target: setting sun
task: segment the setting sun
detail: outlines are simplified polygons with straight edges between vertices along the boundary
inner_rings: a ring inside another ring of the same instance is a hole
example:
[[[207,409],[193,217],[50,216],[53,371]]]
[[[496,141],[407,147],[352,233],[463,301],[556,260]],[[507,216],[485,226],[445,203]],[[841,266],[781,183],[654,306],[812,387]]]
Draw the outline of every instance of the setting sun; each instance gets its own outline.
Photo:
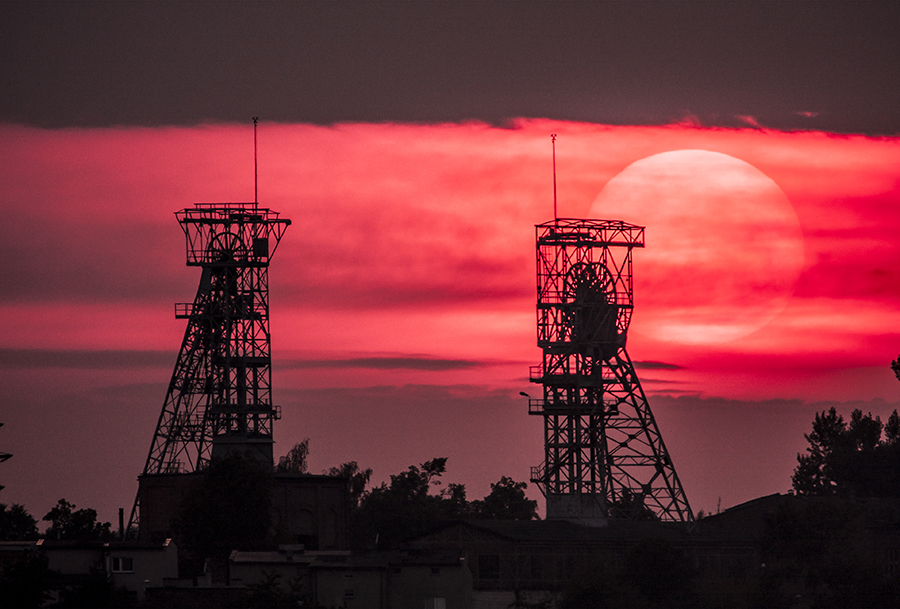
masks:
[[[663,341],[692,344],[707,344],[731,341],[755,331],[774,317],[784,306],[793,289],[803,264],[802,232],[794,210],[778,185],[750,164],[722,153],[699,150],[682,150],[656,154],[634,162],[609,181],[594,201],[589,216],[617,218],[647,226],[647,248],[637,259],[635,280],[640,331]]]
[[[714,504],[718,492],[726,503],[781,489],[793,466],[794,444],[775,457],[764,450],[773,426],[797,445],[818,400],[893,400],[897,383],[886,364],[898,354],[896,169],[900,156],[897,140],[687,127],[623,127],[522,119],[506,129],[476,123],[433,125],[260,125],[259,202],[292,221],[270,270],[273,395],[283,414],[275,433],[277,455],[293,437],[312,437],[314,468],[353,458],[386,474],[440,454],[449,456],[453,476],[469,480],[474,497],[502,473],[524,480],[540,451],[540,426],[528,416],[518,392],[529,388],[528,369],[540,360],[535,331],[534,225],[553,219],[550,133],[557,133],[559,217],[625,220],[646,227],[646,246],[634,253],[635,307],[627,346],[695,506]],[[11,373],[3,395],[6,404],[28,404],[8,410],[5,422],[23,433],[6,448],[19,456],[5,465],[12,480],[36,474],[17,465],[46,462],[61,436],[69,438],[65,458],[42,474],[56,489],[104,450],[120,487],[130,489],[158,415],[185,326],[173,317],[173,303],[189,301],[196,291],[198,269],[185,267],[183,237],[172,213],[195,203],[253,199],[252,129],[244,125],[167,129],[44,130],[2,127],[0,187],[8,209],[0,231],[10,264],[3,266],[3,335],[4,363]],[[702,473],[713,452],[725,461],[735,420],[754,444],[716,481]],[[761,463],[739,488],[722,487],[750,458]],[[92,418],[107,421],[102,430],[82,423]],[[108,498],[106,511],[132,498]],[[773,400],[800,400],[792,407],[775,407]],[[114,443],[98,439],[106,428],[114,431]],[[53,501],[35,487],[35,503]],[[391,441],[400,425],[407,441]],[[698,444],[698,432],[718,441]],[[765,407],[768,417],[749,416]]]

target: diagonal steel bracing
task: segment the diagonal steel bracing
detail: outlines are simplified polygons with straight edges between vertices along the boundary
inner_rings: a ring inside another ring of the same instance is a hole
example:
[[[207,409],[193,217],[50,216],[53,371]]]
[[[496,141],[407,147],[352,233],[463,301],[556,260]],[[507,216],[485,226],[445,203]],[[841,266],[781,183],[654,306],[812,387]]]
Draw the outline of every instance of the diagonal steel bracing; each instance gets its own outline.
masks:
[[[531,368],[530,380],[543,386],[543,397],[529,400],[529,413],[544,417],[544,463],[532,469],[532,481],[538,484],[547,499],[547,516],[601,522],[609,518],[655,518],[672,521],[690,521],[693,517],[687,500],[625,346],[633,305],[632,248],[643,247],[643,227],[616,221],[559,219],[537,226],[537,315],[538,345],[543,351],[542,364]]]
[[[203,469],[212,457],[223,456],[235,451],[248,452],[268,464],[273,461],[273,423],[278,417],[278,408],[272,404],[268,288],[268,265],[290,220],[280,218],[278,213],[251,203],[201,203],[175,213],[185,235],[188,265],[202,268],[199,287],[193,302],[175,304],[175,317],[188,320],[185,333],[142,474],[189,473]],[[132,512],[129,528],[138,524],[140,507],[137,499]]]

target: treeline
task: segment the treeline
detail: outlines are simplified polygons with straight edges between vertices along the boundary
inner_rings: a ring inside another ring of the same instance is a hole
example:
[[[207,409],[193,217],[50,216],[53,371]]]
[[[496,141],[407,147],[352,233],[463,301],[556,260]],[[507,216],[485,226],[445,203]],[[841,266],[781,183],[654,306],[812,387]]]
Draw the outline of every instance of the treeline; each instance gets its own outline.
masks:
[[[465,485],[457,483],[443,484],[442,476],[446,471],[447,458],[441,457],[416,465],[411,465],[405,471],[390,476],[390,481],[367,490],[372,474],[371,468],[363,470],[354,460],[323,471],[327,475],[343,477],[348,480],[351,503],[351,544],[355,549],[378,548],[393,548],[405,538],[413,537],[444,521],[460,519],[501,519],[524,520],[538,519],[537,501],[528,499],[525,494],[527,483],[515,481],[503,475],[497,483],[492,483],[490,493],[482,499],[468,500]],[[309,438],[293,447],[277,464],[276,472],[308,473]]]
[[[39,532],[37,520],[20,504],[9,505],[0,503],[0,541],[21,541],[36,540],[42,538],[58,540],[97,541],[110,541],[113,537],[109,521],[101,523],[97,519],[97,512],[93,509],[76,509],[75,505],[62,498],[43,518],[49,525],[43,535]]]
[[[872,609],[900,607],[900,582],[896,573],[898,546],[890,539],[900,527],[900,417],[895,409],[884,424],[877,416],[854,409],[847,421],[833,407],[815,415],[811,432],[805,435],[809,447],[797,456],[797,465],[792,476],[792,496],[784,497],[773,512],[765,517],[760,543],[765,566],[761,588],[762,607],[790,607],[800,599],[808,606],[822,608],[865,607]],[[887,540],[879,540],[878,535],[890,535]]]
[[[491,492],[482,499],[468,500],[464,484],[443,484],[442,477],[446,470],[447,458],[435,458],[390,476],[390,481],[368,489],[373,471],[350,461],[321,473],[346,479],[350,501],[350,540],[352,549],[394,549],[405,539],[422,533],[444,521],[463,518],[537,519],[537,502],[525,496],[526,484],[504,476],[491,486]],[[235,454],[211,461],[182,499],[172,524],[179,553],[179,572],[186,577],[202,574],[206,559],[221,562],[236,548],[247,550],[274,548],[280,540],[273,528],[271,502],[276,473],[308,473],[309,439],[293,447],[273,468],[265,466],[249,455]],[[23,541],[40,539],[87,541],[109,541],[115,537],[109,522],[98,522],[96,510],[78,508],[62,498],[42,519],[50,524],[41,535],[37,520],[22,506],[0,504],[0,541]],[[45,556],[37,554],[6,565],[0,574],[0,606],[37,606],[48,600],[50,591],[55,589],[58,575],[49,570]],[[106,587],[98,592],[72,588],[63,589],[63,600],[59,606],[79,606],[76,596],[89,593],[95,606],[105,605],[107,600],[116,598],[107,581]]]
[[[792,476],[792,486],[795,493],[802,496],[837,496],[847,498],[900,498],[900,416],[895,409],[885,424],[870,413],[864,415],[860,409],[853,410],[848,423],[833,407],[815,415],[811,433],[804,435],[810,446],[798,456],[798,464]]]
[[[491,486],[491,492],[482,499],[468,500],[465,485],[455,483],[443,484],[442,477],[446,470],[447,458],[435,458],[390,476],[390,481],[368,489],[373,471],[369,468],[363,469],[353,460],[321,472],[346,479],[350,501],[349,524],[350,547],[355,550],[396,548],[405,539],[421,534],[443,522],[462,518],[537,519],[537,502],[525,496],[526,484],[504,476]],[[236,454],[212,461],[181,501],[173,522],[176,543],[179,549],[180,572],[188,576],[201,573],[206,559],[224,561],[233,549],[250,550],[271,548],[281,540],[272,523],[271,494],[277,473],[308,473],[309,440],[305,439],[280,458],[274,470],[265,467],[252,457]]]
[[[40,607],[50,601],[52,592],[58,592],[58,600],[53,607],[110,607],[127,606],[130,597],[113,588],[103,572],[92,572],[83,580],[77,583],[66,582],[60,574],[50,569],[47,556],[41,553],[24,552],[17,559],[6,562],[0,572],[0,608]],[[94,509],[79,509],[64,499],[60,500],[43,518],[49,525],[43,535],[39,533],[36,519],[20,504],[0,504],[0,541],[30,541],[42,538],[58,540],[107,542],[113,538],[109,522],[99,523]]]
[[[464,484],[451,483],[438,492],[432,493],[441,483],[440,479],[446,468],[447,458],[437,458],[417,466],[411,466],[404,472],[390,476],[390,483],[384,483],[363,494],[351,514],[351,543],[358,548],[394,548],[405,538],[414,537],[445,521],[467,518],[529,520],[537,518],[537,502],[525,496],[526,484],[504,476],[496,483],[491,484],[491,491],[484,499],[468,501]]]

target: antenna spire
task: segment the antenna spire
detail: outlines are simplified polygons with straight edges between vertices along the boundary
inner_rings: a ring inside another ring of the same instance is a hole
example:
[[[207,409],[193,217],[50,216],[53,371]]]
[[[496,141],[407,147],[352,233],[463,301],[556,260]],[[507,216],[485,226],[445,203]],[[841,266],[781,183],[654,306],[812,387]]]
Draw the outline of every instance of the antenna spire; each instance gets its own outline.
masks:
[[[553,194],[554,216],[554,220],[558,220],[557,209],[557,192],[556,169],[556,165],[555,144],[557,135],[555,133],[551,135],[552,150],[553,166]]]
[[[254,133],[254,205],[258,205],[258,185],[257,140],[257,131],[258,117],[253,117]]]

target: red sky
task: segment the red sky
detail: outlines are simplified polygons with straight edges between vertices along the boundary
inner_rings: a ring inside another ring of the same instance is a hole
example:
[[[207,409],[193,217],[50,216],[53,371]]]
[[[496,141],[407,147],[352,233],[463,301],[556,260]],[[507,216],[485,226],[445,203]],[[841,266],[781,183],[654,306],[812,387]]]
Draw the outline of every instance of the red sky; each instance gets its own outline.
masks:
[[[784,492],[814,413],[834,403],[846,415],[856,406],[884,417],[899,404],[900,386],[888,366],[900,351],[900,214],[900,139],[675,126],[623,127],[523,119],[503,129],[482,124],[341,124],[331,127],[261,123],[259,134],[259,201],[293,220],[269,268],[275,402],[284,410],[276,429],[276,455],[308,436],[314,472],[351,459],[375,470],[375,480],[436,456],[449,456],[447,480],[466,483],[470,498],[482,497],[502,474],[524,481],[542,456],[540,417],[529,417],[519,391],[538,391],[527,383],[528,366],[540,361],[535,334],[534,224],[553,218],[549,133],[557,133],[559,217],[590,217],[593,205],[612,210],[615,184],[627,184],[626,192],[659,187],[642,202],[618,200],[618,217],[646,226],[646,249],[635,251],[635,309],[628,345],[694,511],[724,508],[766,493]],[[253,200],[252,127],[244,124],[176,128],[38,129],[0,126],[0,252],[0,363],[5,381],[0,390],[0,449],[15,456],[0,467],[1,501],[22,503],[39,518],[62,496],[113,521],[118,506],[130,507],[185,325],[174,318],[172,303],[192,300],[200,271],[184,266],[184,240],[172,213],[196,202]],[[686,149],[715,154],[682,153],[682,187],[667,191],[651,170],[651,156]],[[724,334],[673,331],[673,322],[725,327]],[[718,180],[728,166],[751,181]]]

